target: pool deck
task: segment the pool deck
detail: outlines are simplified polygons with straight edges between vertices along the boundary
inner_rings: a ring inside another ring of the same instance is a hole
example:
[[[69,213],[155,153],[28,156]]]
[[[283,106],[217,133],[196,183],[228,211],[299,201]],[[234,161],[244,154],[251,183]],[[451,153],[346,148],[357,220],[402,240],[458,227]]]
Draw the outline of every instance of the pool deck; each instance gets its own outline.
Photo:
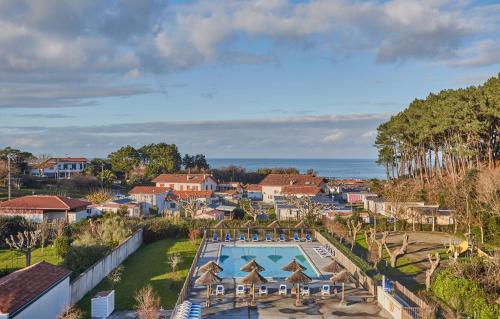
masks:
[[[314,251],[313,247],[322,246],[317,242],[246,242],[242,243],[233,241],[220,243],[207,242],[197,263],[198,268],[210,260],[217,261],[221,245],[252,246],[268,246],[272,247],[278,245],[299,246],[320,275],[309,284],[311,291],[311,296],[304,298],[304,306],[300,307],[294,306],[294,300],[290,295],[291,284],[288,284],[288,296],[278,296],[277,292],[280,282],[271,279],[267,285],[270,296],[256,297],[257,307],[248,307],[249,297],[235,296],[235,289],[240,279],[222,279],[225,290],[225,296],[211,296],[212,304],[210,308],[203,307],[202,318],[236,318],[240,319],[247,318],[291,318],[390,318],[390,315],[381,309],[366,290],[353,284],[346,285],[346,295],[347,305],[340,305],[340,296],[341,286],[337,284],[335,288],[339,293],[334,292],[329,296],[320,296],[320,287],[324,284],[329,284],[334,287],[330,280],[331,273],[322,272],[322,268],[331,262],[331,258],[323,258]],[[189,300],[203,304],[206,300],[206,286],[194,286],[194,281],[200,274],[197,268],[189,292]]]

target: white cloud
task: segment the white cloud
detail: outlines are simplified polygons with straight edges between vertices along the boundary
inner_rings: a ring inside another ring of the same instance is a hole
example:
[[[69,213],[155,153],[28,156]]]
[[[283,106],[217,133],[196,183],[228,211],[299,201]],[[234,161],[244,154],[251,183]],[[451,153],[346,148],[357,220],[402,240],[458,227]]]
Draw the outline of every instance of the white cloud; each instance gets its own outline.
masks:
[[[338,131],[334,132],[333,132],[324,137],[323,137],[322,141],[325,143],[333,143],[338,141],[342,139],[344,135],[342,132]]]
[[[361,137],[366,138],[371,138],[377,135],[377,131],[375,130],[369,130],[371,131],[367,131],[362,134]]]

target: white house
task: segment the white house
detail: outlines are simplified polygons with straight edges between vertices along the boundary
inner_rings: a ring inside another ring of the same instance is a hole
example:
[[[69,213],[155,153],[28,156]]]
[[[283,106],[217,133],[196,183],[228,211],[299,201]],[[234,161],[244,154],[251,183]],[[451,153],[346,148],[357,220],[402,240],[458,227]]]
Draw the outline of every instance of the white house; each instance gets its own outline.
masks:
[[[35,222],[50,221],[61,219],[67,219],[70,223],[78,221],[87,217],[88,216],[87,207],[91,204],[86,201],[61,196],[41,195],[29,195],[2,202],[0,202],[0,216],[20,216]]]
[[[328,188],[326,184],[321,177],[317,177],[312,175],[290,174],[269,174],[258,184],[262,186],[263,202],[274,202],[274,197],[283,195],[283,190],[287,188],[298,189],[301,187],[305,187],[311,189],[318,189],[324,193],[328,193]],[[317,194],[311,195],[312,196],[318,195]]]
[[[76,158],[72,157],[67,157],[65,158],[51,158],[41,163],[36,167],[31,170],[31,175],[45,177],[53,177],[57,179],[71,178],[72,175],[77,174],[81,174],[89,163],[90,162],[87,158],[81,157]]]
[[[69,306],[71,293],[70,286],[70,271],[60,266],[55,266],[43,261],[0,278],[0,319],[53,319],[58,317],[65,308]]]
[[[343,198],[349,203],[363,203],[366,198],[369,197],[377,196],[378,195],[374,193],[364,192],[345,192],[347,193],[343,193]]]
[[[87,210],[91,216],[100,215],[106,212],[118,213],[116,212],[123,207],[127,207],[128,215],[126,216],[133,217],[141,217],[141,207],[139,203],[136,203],[131,200],[132,199],[125,198],[119,199],[106,202],[105,203],[89,205]]]
[[[146,215],[150,215],[150,209],[154,207],[158,208],[158,214],[162,213],[165,208],[166,199],[169,193],[170,193],[170,189],[166,187],[144,186],[136,186],[129,191],[130,197],[134,199],[140,206],[141,214]]]
[[[207,190],[216,191],[218,184],[216,180],[212,175],[208,174],[161,174],[153,180],[157,187],[163,187],[171,189],[177,191],[198,191]]]
[[[261,201],[263,200],[262,185],[256,184],[248,184],[250,185],[246,185],[245,189],[246,191],[246,197],[249,199],[257,201]]]

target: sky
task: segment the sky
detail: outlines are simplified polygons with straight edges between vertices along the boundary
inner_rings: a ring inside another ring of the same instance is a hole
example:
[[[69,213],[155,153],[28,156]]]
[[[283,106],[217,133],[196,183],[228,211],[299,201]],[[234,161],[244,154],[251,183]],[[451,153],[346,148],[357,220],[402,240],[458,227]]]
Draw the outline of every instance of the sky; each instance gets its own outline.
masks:
[[[8,146],[30,151],[36,155],[103,157],[124,145],[138,146],[157,142],[175,143],[182,154],[202,153],[211,158],[376,158],[377,150],[373,145],[378,125],[406,107],[414,98],[424,98],[431,92],[480,84],[500,71],[500,5],[499,1],[435,0],[358,1],[328,0],[306,1],[279,0],[233,1],[59,0],[1,0],[0,5],[0,148]]]

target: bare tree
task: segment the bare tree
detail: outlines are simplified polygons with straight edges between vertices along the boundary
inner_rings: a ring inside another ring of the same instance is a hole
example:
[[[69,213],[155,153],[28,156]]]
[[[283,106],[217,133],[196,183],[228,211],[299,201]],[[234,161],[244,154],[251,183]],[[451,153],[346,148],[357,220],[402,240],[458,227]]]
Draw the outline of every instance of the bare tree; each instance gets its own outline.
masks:
[[[407,233],[404,233],[402,246],[400,248],[396,248],[395,250],[391,252],[387,246],[387,245],[384,241],[384,246],[390,258],[390,261],[391,267],[396,267],[397,259],[402,256],[406,254],[407,249],[408,245],[408,237],[409,237]]]
[[[134,298],[136,302],[136,310],[140,319],[158,319],[159,315],[158,311],[160,307],[160,298],[156,294],[153,289],[151,285],[147,285],[138,291],[137,291]]]
[[[295,196],[289,196],[288,199],[289,203],[297,208],[299,214],[299,218],[314,222],[318,220],[322,215],[323,210],[323,206],[319,203],[315,202],[308,196],[303,196],[299,197]]]
[[[197,211],[206,207],[206,203],[199,201],[194,197],[191,196],[186,199],[181,201],[180,203],[180,207],[183,208],[184,211],[186,215],[186,217],[190,217],[191,219],[195,219]]]
[[[331,235],[336,237],[339,238],[340,242],[342,243],[344,239],[348,236],[348,231],[342,223],[332,220],[328,220],[327,224],[327,228]]]
[[[368,231],[365,230],[364,232],[365,240],[367,245],[367,249],[370,251],[372,249],[373,243],[374,245],[373,239],[372,232],[373,234],[373,229],[369,228],[371,229]]]
[[[482,207],[482,210],[478,210],[478,212],[476,220],[481,232],[481,243],[484,243],[484,219],[482,211],[486,212],[486,214],[497,217],[500,216],[500,166],[498,168],[481,172],[479,175],[477,186],[478,199]]]
[[[356,238],[357,234],[361,229],[362,225],[362,221],[358,221],[356,225],[352,219],[347,223],[347,224],[350,231],[352,237],[351,250],[353,250],[353,248],[356,242]]]
[[[40,243],[42,250],[42,252],[44,248],[47,240],[48,240],[50,232],[50,225],[48,221],[47,220],[43,220],[43,221],[37,224],[36,223],[36,228],[40,233]]]
[[[428,254],[429,261],[431,266],[427,271],[426,269],[426,290],[429,291],[430,289],[431,282],[431,278],[433,274],[439,265],[440,261],[440,256],[438,252],[436,252],[435,255],[435,259],[434,261],[431,254]]]
[[[200,230],[196,228],[191,228],[189,231],[189,232],[188,236],[192,244],[195,245],[199,236],[200,232]]]
[[[36,246],[39,240],[40,234],[39,229],[34,231],[26,231],[17,233],[17,236],[10,235],[10,237],[5,239],[6,242],[11,248],[16,250],[25,255],[26,261],[26,266],[31,266],[31,252]]]
[[[388,236],[388,232],[386,231],[384,232],[382,232],[382,236],[381,239],[377,239],[376,237],[376,233],[373,234],[373,240],[374,242],[377,246],[378,257],[380,261],[383,257],[383,248],[386,242],[387,236]]]
[[[253,218],[255,222],[256,221],[257,221],[258,216],[262,213],[262,207],[260,203],[254,203],[250,200],[243,200],[245,201],[241,201],[241,205],[247,214]]]
[[[57,318],[58,319],[79,319],[83,318],[83,314],[81,310],[74,306],[67,306]]]
[[[169,257],[169,263],[171,267],[172,271],[177,278],[177,271],[179,266],[183,261],[183,259],[181,255],[177,253],[175,253]]]
[[[117,284],[121,281],[124,269],[123,265],[120,265],[117,267],[107,275],[107,278],[111,286],[112,291]]]

